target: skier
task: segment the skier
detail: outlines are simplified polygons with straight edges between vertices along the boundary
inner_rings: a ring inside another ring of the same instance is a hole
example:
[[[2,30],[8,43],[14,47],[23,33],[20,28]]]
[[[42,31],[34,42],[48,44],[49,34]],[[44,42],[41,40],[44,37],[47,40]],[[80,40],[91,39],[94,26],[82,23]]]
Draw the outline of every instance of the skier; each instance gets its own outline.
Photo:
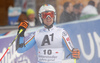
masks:
[[[53,6],[49,4],[44,4],[46,5],[42,5],[39,10],[39,17],[40,21],[44,26],[44,28],[37,31],[30,36],[30,40],[29,38],[24,44],[24,35],[25,29],[22,27],[21,26],[22,24],[19,25],[19,31],[20,29],[24,29],[24,30],[19,36],[17,42],[16,48],[17,52],[22,53],[28,50],[34,46],[36,44],[37,46],[37,50],[38,48],[37,52],[38,62],[36,63],[62,63],[63,59],[64,59],[63,54],[65,49],[68,52],[65,54],[70,56],[71,57],[72,55],[72,58],[79,59],[80,57],[80,53],[79,49],[75,48],[74,47],[68,34],[63,28],[60,28],[56,27],[53,25],[56,21],[56,12]],[[24,24],[27,24],[27,22],[24,22]]]

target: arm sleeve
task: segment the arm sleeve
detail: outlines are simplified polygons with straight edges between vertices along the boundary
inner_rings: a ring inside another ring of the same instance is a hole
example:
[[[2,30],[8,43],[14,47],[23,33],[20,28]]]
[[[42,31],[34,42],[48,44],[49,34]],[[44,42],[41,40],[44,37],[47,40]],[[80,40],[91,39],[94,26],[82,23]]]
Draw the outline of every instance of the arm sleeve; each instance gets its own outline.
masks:
[[[19,35],[16,43],[16,49],[18,53],[22,53],[28,50],[34,46],[36,44],[35,39],[35,35],[33,34],[31,34],[30,38],[26,41],[24,43],[24,37],[20,37]]]
[[[70,38],[68,34],[65,30],[63,30],[62,35],[62,41],[65,48],[69,53],[72,53],[72,51],[74,47]]]

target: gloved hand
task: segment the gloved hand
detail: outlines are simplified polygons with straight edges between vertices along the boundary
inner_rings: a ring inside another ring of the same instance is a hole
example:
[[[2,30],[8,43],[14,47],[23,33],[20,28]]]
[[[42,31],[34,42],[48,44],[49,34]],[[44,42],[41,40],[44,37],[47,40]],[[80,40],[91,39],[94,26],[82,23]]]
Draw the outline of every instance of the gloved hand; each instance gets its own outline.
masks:
[[[24,35],[24,33],[26,29],[28,26],[28,22],[27,21],[23,21],[23,23],[22,21],[18,27],[19,31],[18,29],[18,35],[19,33],[19,32],[22,28],[23,30],[20,34],[21,37],[25,36]]]
[[[75,47],[72,51],[72,57],[75,59],[79,59],[80,57],[80,50],[76,48],[75,50]]]

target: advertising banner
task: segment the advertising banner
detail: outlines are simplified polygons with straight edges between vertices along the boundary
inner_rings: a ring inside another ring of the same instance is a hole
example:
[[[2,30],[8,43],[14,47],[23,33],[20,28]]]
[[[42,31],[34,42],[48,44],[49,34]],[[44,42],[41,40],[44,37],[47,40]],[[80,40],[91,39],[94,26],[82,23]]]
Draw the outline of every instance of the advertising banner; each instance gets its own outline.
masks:
[[[99,29],[100,25],[99,26],[100,22],[100,19],[96,20],[86,21],[84,22],[74,23],[61,25],[61,27],[65,29],[68,33],[75,47],[75,48],[79,48],[81,52],[81,55],[79,60],[77,60],[77,63],[96,63],[100,62],[100,27]]]
[[[61,24],[60,24],[56,26],[61,27],[65,29],[68,33],[70,37],[72,42],[73,42],[74,47],[79,49],[81,53],[80,58],[76,63],[99,63],[100,61],[100,27],[99,29],[100,25],[100,19],[95,19],[97,20],[90,20],[86,21],[84,20],[80,22],[81,21],[76,22]],[[34,47],[24,53],[21,54],[16,52],[15,50],[16,48],[15,43],[10,50],[6,55],[2,61],[0,62],[3,63],[36,63],[37,59],[36,52]],[[6,50],[8,46],[12,41],[15,37],[16,36],[11,36],[2,38],[0,36],[0,58],[2,55]],[[29,30],[31,31],[30,33],[35,31],[36,29],[34,28]],[[28,38],[27,36],[26,39]]]
[[[34,47],[33,48],[29,50],[24,53],[17,53],[16,49],[16,45],[15,44],[17,43],[14,43],[11,47],[10,49],[0,63],[36,63],[37,59],[36,57],[36,53]],[[1,39],[0,40],[0,59],[1,57],[7,49],[7,48],[12,41],[14,40],[15,36],[11,36],[13,37],[9,37]]]
[[[9,7],[8,12],[8,19],[9,25],[16,25],[19,17],[21,13],[21,7]]]

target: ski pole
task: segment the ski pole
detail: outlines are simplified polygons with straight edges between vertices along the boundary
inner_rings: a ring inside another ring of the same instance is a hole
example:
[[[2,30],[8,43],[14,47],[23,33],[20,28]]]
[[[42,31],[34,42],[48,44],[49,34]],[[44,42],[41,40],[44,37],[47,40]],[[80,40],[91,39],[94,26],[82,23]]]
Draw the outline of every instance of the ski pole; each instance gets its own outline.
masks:
[[[76,59],[74,59],[74,63],[76,63]]]
[[[17,35],[10,45],[9,46],[3,55],[0,60],[1,61],[8,51],[15,41],[18,37],[19,35],[23,30],[22,28],[19,32],[19,34],[17,34]]]
[[[0,59],[0,61],[1,61],[8,51],[15,41],[18,37],[21,32],[25,30],[28,26],[28,22],[25,20],[22,22],[21,22],[18,28],[20,29],[19,32],[15,38],[9,46],[3,55]]]

